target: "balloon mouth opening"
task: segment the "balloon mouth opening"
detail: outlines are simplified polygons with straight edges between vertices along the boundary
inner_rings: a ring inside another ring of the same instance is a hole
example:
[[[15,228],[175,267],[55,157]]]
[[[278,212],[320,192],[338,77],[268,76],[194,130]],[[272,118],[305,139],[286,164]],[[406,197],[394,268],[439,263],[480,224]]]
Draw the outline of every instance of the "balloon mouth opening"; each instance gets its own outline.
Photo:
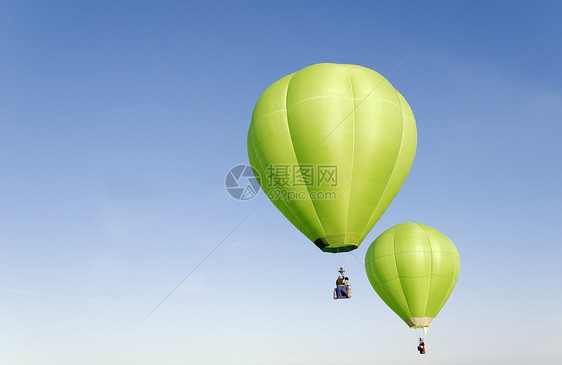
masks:
[[[329,252],[333,253],[344,252],[352,251],[358,247],[361,241],[358,235],[348,234],[349,235],[341,234],[334,234],[319,238],[314,241],[315,245],[324,252]]]
[[[324,252],[336,253],[341,252],[348,252],[356,249],[358,246],[354,244],[345,244],[325,245],[322,241],[322,245],[317,244],[316,240],[315,243],[317,247],[318,247]]]
[[[429,326],[435,317],[413,317],[411,318],[403,319],[410,328],[420,328],[429,327]]]
[[[320,249],[324,252],[336,253],[341,252],[348,252],[353,250],[357,248],[357,246],[352,244],[348,245],[340,246],[328,246],[324,248]]]

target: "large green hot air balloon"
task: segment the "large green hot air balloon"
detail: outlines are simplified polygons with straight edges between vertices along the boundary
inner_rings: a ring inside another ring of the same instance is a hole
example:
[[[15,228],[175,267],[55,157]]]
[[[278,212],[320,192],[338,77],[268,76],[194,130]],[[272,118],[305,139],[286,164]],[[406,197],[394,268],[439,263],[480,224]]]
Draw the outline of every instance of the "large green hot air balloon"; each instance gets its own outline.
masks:
[[[439,312],[449,297],[455,286],[459,273],[460,262],[458,252],[451,240],[435,229],[419,223],[403,223],[394,226],[382,233],[371,245],[367,251],[365,261],[365,267],[367,275],[372,286],[385,303],[412,328],[424,328],[424,332]]]
[[[408,175],[416,151],[417,135],[414,116],[407,102],[383,76],[370,69],[355,65],[323,63],[310,66],[283,78],[271,85],[262,95],[255,106],[248,134],[248,151],[250,163],[260,176],[260,185],[273,203],[299,230],[325,252],[344,252],[356,249],[390,204]]]

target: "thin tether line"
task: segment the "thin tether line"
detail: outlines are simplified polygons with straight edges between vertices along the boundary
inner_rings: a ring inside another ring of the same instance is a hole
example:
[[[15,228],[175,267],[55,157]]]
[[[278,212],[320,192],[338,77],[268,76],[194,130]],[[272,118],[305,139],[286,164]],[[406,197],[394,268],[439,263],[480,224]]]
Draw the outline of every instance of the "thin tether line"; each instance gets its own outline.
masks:
[[[213,254],[216,249],[218,249],[221,244],[241,225],[257,208],[249,213],[217,244],[197,265],[176,285],[153,309],[147,314],[145,318],[147,318],[169,297],[174,293],[191,274],[209,257]]]
[[[364,267],[365,267],[364,263],[358,258],[357,257],[353,252],[350,252],[350,256],[351,255]]]

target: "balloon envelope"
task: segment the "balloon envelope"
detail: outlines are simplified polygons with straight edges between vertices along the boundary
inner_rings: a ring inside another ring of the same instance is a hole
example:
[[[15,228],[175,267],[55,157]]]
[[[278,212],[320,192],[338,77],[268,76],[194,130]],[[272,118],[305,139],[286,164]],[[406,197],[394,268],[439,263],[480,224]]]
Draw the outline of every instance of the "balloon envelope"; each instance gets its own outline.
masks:
[[[365,267],[367,275],[372,286],[385,303],[412,328],[428,327],[448,299],[456,284],[459,273],[460,262],[458,252],[455,246],[445,235],[433,228],[419,223],[403,223],[392,227],[376,238],[367,251],[365,261]]]
[[[277,81],[264,92],[256,104],[248,134],[248,152],[251,165],[259,173],[261,187],[273,203],[289,221],[321,249],[327,252],[349,251],[357,248],[387,208],[407,177],[415,155],[417,136],[414,116],[407,102],[384,77],[372,70],[360,66],[324,63],[310,66]]]

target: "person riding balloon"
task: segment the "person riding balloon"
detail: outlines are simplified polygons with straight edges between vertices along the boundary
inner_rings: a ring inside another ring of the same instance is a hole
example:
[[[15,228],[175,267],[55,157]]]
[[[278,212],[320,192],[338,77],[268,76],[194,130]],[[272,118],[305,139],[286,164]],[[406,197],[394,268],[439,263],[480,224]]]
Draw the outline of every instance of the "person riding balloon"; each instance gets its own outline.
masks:
[[[344,271],[342,267],[340,267],[339,271],[341,275],[337,277],[336,283],[336,287],[334,290],[334,299],[342,299],[351,298],[351,289],[349,285],[349,278],[343,275],[345,271]]]
[[[424,341],[421,337],[419,340],[419,344],[417,348],[420,354],[424,354],[426,353]]]

